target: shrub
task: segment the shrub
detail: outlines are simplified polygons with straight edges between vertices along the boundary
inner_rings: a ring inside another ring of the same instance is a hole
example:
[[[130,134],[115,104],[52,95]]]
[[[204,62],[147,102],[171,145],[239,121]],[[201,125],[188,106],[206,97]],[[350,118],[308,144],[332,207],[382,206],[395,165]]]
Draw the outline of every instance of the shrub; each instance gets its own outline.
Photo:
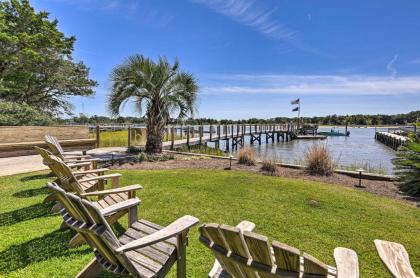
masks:
[[[411,141],[406,145],[401,146],[398,150],[395,158],[393,162],[395,166],[396,182],[400,190],[406,193],[411,196],[420,196],[420,136],[413,133],[409,136]]]
[[[250,166],[255,165],[256,162],[255,153],[252,147],[245,147],[240,149],[238,159],[238,163]]]
[[[305,163],[306,169],[310,174],[315,175],[322,175],[327,176],[333,174],[333,162],[330,156],[330,154],[326,144],[320,144],[316,143],[311,146],[306,150],[305,155]]]
[[[138,147],[134,146],[129,146],[126,151],[127,153],[132,154],[139,154],[141,151],[142,150]]]
[[[136,161],[142,163],[140,162],[146,161],[150,162],[163,161],[173,160],[174,158],[175,157],[171,154],[155,154],[151,153],[141,152],[137,157]]]
[[[274,160],[264,160],[262,163],[262,165],[261,170],[262,170],[271,174],[273,174],[277,172],[277,168]]]

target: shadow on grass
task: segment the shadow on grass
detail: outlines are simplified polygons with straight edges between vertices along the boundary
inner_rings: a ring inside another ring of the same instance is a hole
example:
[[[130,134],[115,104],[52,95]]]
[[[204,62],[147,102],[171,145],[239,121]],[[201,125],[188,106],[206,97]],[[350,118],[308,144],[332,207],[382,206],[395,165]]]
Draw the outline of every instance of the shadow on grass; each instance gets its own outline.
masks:
[[[21,178],[20,181],[24,182],[29,181],[41,179],[47,179],[55,177],[51,171],[50,173],[46,174],[39,174],[35,175],[27,176]]]
[[[47,217],[52,216],[51,211],[50,213],[51,207],[50,205],[42,204],[37,204],[31,206],[16,210],[8,212],[2,213],[0,215],[0,226],[7,226],[15,224],[20,222],[29,220],[42,217]]]
[[[42,187],[40,188],[30,189],[17,192],[12,195],[13,197],[22,198],[26,198],[41,195],[47,195],[49,192],[47,188],[46,187]]]
[[[63,257],[63,264],[65,261],[65,257],[75,254],[83,255],[92,252],[88,249],[80,250],[79,248],[75,249],[69,249],[67,245],[69,241],[74,234],[74,232],[69,230],[63,231],[56,230],[54,232],[18,245],[11,246],[0,253],[0,276],[2,276],[32,264],[53,258]]]

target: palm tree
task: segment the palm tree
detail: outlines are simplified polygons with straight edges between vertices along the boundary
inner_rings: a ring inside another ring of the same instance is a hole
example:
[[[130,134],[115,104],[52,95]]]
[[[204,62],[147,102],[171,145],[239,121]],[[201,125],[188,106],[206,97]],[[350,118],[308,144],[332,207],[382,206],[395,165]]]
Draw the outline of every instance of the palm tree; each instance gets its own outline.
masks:
[[[184,118],[189,115],[193,115],[198,89],[197,82],[193,75],[180,70],[179,62],[175,61],[174,65],[170,65],[166,57],[160,57],[157,63],[141,55],[135,55],[130,57],[122,64],[115,67],[111,73],[112,91],[108,100],[108,105],[110,110],[113,115],[119,115],[121,105],[130,100],[134,100],[140,113],[145,112],[147,131],[146,152],[150,152],[157,153],[162,151],[162,144],[165,127],[171,115],[177,114],[178,118]]]

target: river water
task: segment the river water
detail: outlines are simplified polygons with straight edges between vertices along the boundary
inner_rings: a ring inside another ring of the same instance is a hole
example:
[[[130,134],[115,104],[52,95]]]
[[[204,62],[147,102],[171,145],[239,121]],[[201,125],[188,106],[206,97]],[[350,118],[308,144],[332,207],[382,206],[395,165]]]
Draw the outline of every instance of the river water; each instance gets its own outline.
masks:
[[[395,156],[395,151],[380,142],[375,140],[375,128],[349,128],[350,133],[350,137],[340,136],[330,136],[320,142],[326,143],[328,147],[335,164],[342,168],[353,169],[361,167],[371,172],[377,172],[387,174],[392,174],[393,170],[393,166],[391,161]],[[305,152],[309,146],[319,140],[295,140],[287,142],[276,142],[272,143],[271,140],[266,145],[264,136],[263,134],[262,144],[254,143],[253,147],[257,155],[261,159],[272,159],[286,163],[303,164],[303,158]],[[248,135],[245,139],[245,145],[250,146]],[[329,131],[329,128],[321,128],[317,131]],[[224,146],[221,141],[220,149],[224,150]],[[377,131],[386,131],[386,129],[379,129],[378,127]],[[345,129],[340,129],[343,133]],[[233,155],[237,152],[233,150]]]

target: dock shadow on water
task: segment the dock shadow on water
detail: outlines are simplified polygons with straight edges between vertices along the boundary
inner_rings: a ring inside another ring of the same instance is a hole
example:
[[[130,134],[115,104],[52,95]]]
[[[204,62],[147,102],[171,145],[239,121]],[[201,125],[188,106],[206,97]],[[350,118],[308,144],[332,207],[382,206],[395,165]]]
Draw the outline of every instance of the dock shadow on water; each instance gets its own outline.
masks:
[[[92,252],[88,249],[79,250],[81,248],[73,249],[69,249],[67,244],[74,234],[74,232],[70,230],[63,231],[57,230],[40,237],[36,238],[18,245],[12,245],[0,253],[0,276],[6,275],[11,272],[24,268],[34,263],[40,262],[54,258],[63,258],[63,264],[65,261],[65,257],[72,255],[83,255]]]

